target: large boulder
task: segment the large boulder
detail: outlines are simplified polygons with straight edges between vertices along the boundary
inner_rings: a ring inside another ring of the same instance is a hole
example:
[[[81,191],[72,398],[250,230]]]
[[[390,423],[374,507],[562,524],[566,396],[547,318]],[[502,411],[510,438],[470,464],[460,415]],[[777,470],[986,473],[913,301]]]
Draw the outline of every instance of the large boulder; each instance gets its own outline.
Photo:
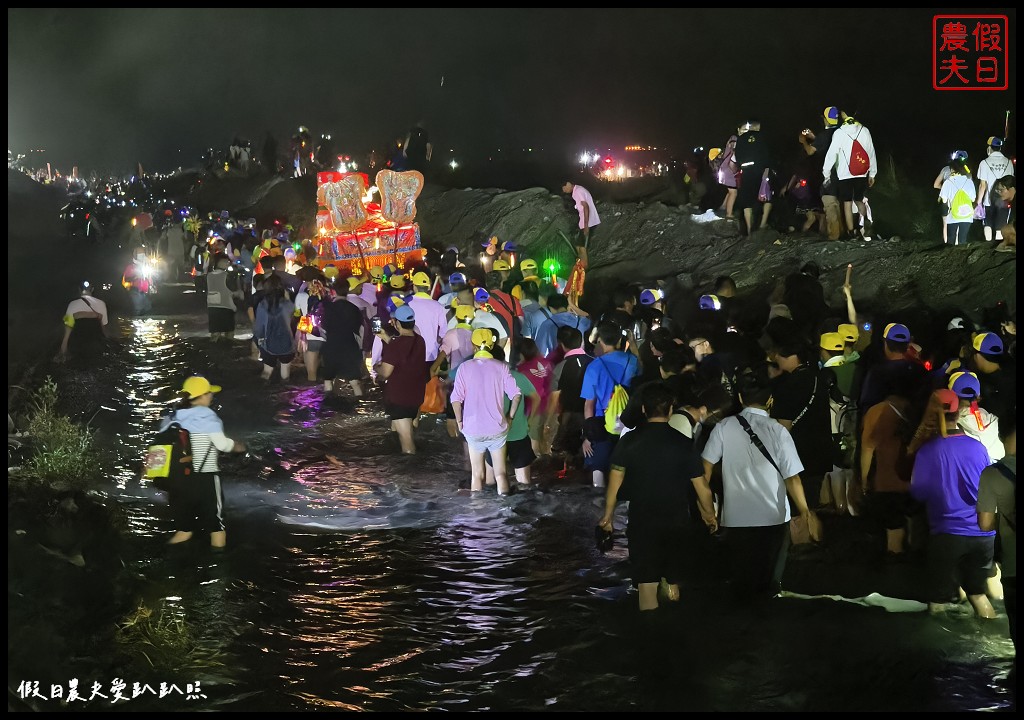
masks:
[[[819,264],[827,299],[840,307],[843,303],[842,288],[848,263],[854,265],[854,294],[859,306],[881,313],[915,307],[958,307],[975,312],[1005,300],[1015,309],[1015,254],[995,253],[990,243],[945,248],[930,238],[876,240],[870,242],[826,241],[810,236],[763,231],[746,240],[735,226],[722,221],[698,223],[687,209],[657,202],[617,204],[597,201],[601,224],[594,232],[589,248],[588,299],[593,306],[607,288],[616,283],[669,281],[697,294],[709,291],[715,277],[732,275],[741,294],[768,296],[778,280],[811,260]],[[449,190],[431,195],[419,203],[418,218],[425,240],[444,248],[452,244],[473,256],[481,251],[477,241],[493,235],[516,242],[522,251],[541,259],[554,256],[565,269],[572,260],[569,241],[576,239],[576,212],[566,199],[541,188],[510,192],[495,189]]]

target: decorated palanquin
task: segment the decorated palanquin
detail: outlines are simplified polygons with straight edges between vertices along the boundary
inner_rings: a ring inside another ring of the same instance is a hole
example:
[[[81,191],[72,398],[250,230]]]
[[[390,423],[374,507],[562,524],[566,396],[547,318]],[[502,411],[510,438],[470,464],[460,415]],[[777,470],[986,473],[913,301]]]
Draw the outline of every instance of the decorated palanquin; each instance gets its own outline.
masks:
[[[416,209],[415,202],[422,190],[424,181],[421,173],[414,171],[401,172],[379,170],[376,179],[381,201],[377,204],[368,193],[368,177],[365,173],[320,172],[317,177],[317,237],[318,263],[321,268],[331,265],[348,269],[357,274],[375,266],[384,266],[392,263],[401,268],[423,261],[423,253],[419,227],[415,222]]]

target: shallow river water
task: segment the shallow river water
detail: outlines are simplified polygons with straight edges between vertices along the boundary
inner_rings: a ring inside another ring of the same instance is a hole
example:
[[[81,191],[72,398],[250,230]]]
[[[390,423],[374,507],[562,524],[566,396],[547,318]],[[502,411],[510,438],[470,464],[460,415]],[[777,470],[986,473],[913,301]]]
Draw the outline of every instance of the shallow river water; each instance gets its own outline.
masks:
[[[122,539],[98,565],[119,564],[116,582],[89,562],[81,569],[46,554],[9,561],[9,704],[41,710],[165,710],[740,711],[1010,710],[1015,702],[1006,678],[1014,655],[1005,617],[981,623],[963,606],[937,618],[921,612],[897,613],[836,599],[777,598],[758,608],[736,609],[722,602],[720,551],[714,539],[698,537],[680,604],[640,618],[630,580],[625,538],[604,555],[595,548],[594,529],[603,499],[577,480],[556,480],[554,469],[540,462],[536,472],[542,488],[499,498],[490,490],[471,496],[460,448],[432,418],[425,418],[418,431],[419,455],[403,458],[384,418],[378,390],[362,402],[325,399],[297,368],[291,383],[263,382],[241,338],[229,347],[210,345],[201,299],[184,288],[168,287],[150,319],[123,319],[124,341],[102,367],[59,369],[61,388],[87,395],[99,411],[92,423],[115,460],[94,495],[124,512]],[[250,455],[222,459],[229,548],[213,555],[201,538],[173,551],[164,544],[172,530],[164,495],[137,480],[140,453],[173,391],[193,371],[224,387],[216,399],[229,436],[249,443]],[[791,556],[784,586],[803,595],[920,597],[921,564],[885,565],[859,518],[830,518],[825,545]],[[175,660],[125,641],[115,628],[139,606],[190,639]],[[67,705],[18,693],[24,682],[38,681],[42,695],[76,677],[86,695],[95,681],[108,697],[115,679],[126,681],[125,702],[100,698]],[[33,573],[59,574],[62,593],[37,598]],[[135,681],[156,691],[131,699]],[[158,697],[161,681],[183,690]],[[624,528],[625,510],[621,505],[616,527]]]

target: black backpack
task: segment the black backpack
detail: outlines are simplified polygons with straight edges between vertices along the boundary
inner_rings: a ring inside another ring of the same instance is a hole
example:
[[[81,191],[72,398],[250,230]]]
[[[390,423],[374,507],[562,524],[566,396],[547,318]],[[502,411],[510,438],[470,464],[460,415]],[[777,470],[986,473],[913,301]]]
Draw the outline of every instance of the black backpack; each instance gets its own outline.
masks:
[[[190,433],[179,424],[172,414],[171,422],[167,428],[157,433],[148,447],[144,458],[143,477],[152,481],[156,488],[166,490],[174,486],[176,482],[184,479],[191,475],[193,470]]]

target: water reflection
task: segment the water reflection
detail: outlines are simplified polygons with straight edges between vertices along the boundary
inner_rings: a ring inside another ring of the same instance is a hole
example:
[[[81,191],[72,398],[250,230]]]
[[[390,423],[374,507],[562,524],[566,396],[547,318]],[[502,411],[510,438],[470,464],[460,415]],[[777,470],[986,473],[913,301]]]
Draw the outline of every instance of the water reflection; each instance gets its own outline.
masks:
[[[326,398],[316,384],[262,382],[245,343],[215,347],[203,337],[204,314],[196,313],[134,321],[126,348],[88,389],[115,411],[98,414],[95,425],[115,457],[105,491],[127,511],[128,548],[123,558],[133,600],[192,629],[195,659],[175,680],[201,679],[210,698],[205,709],[279,711],[327,708],[348,710],[657,711],[1004,710],[1013,702],[1005,679],[1012,653],[1004,619],[983,625],[962,612],[940,619],[822,601],[782,600],[755,613],[734,611],[721,604],[712,568],[702,567],[684,582],[682,604],[641,620],[631,589],[625,539],[603,556],[594,548],[593,529],[603,500],[585,487],[568,485],[501,498],[467,493],[461,453],[442,426],[426,418],[418,432],[419,456],[400,457],[375,391],[368,400]],[[184,377],[195,371],[222,385],[220,413],[230,436],[246,440],[252,453],[223,460],[229,544],[226,554],[214,556],[201,542],[171,551],[162,543],[172,530],[164,497],[137,477],[141,450]],[[80,652],[98,676],[109,672],[122,649],[101,634]],[[859,566],[844,569],[862,583],[882,582],[883,575]],[[10,663],[32,667],[31,651],[12,645]],[[23,599],[14,594],[12,616],[29,618]],[[155,705],[151,709],[199,709],[196,705]],[[99,625],[110,621],[94,610]]]

